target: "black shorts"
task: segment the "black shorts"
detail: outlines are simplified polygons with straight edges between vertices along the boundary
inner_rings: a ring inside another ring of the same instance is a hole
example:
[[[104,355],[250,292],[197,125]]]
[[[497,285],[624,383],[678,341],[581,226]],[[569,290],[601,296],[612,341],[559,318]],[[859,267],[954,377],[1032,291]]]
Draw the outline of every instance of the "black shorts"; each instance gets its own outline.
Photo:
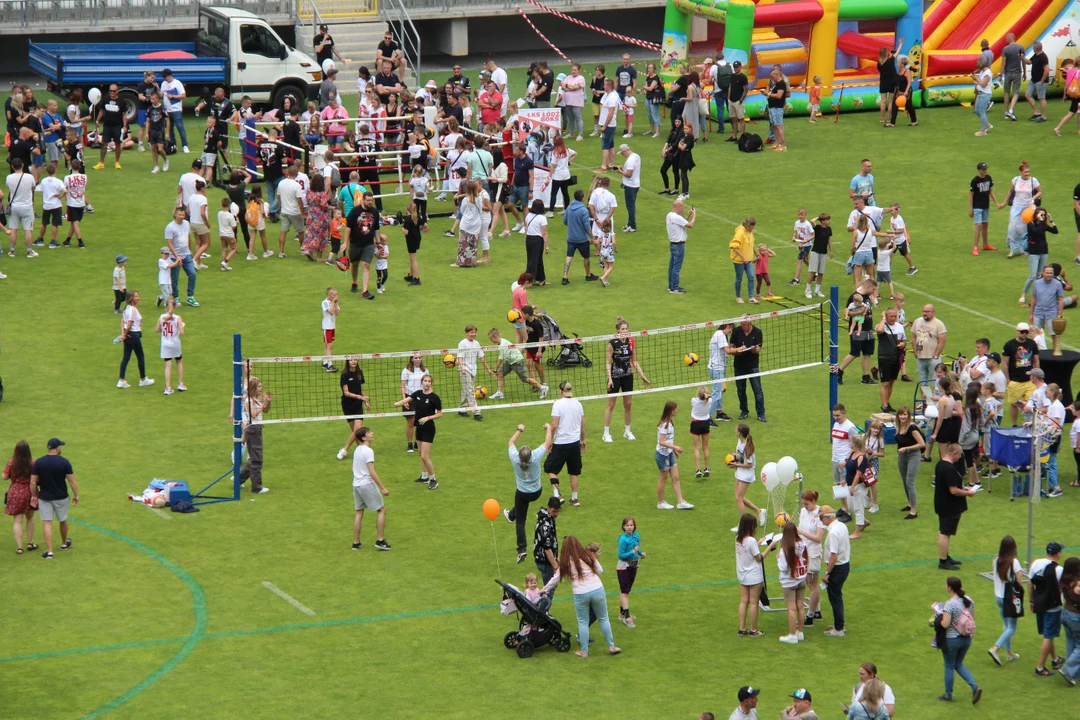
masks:
[[[100,132],[99,139],[102,145],[102,148],[105,148],[109,142],[114,142],[120,145],[123,126],[115,126],[105,125]]]
[[[630,374],[624,376],[612,378],[612,382],[608,387],[608,394],[617,394],[623,392],[633,392],[634,376]]]
[[[884,359],[879,357],[878,363],[881,382],[894,382],[899,376],[899,363],[897,359],[892,358]]]
[[[354,263],[365,262],[370,264],[374,258],[375,252],[374,245],[370,245],[360,246],[350,245],[349,250],[349,259],[350,263]]]
[[[1076,114],[1080,110],[1080,99],[1076,98],[1070,99],[1070,107],[1069,112]],[[1080,220],[1078,220],[1078,224],[1080,224]]]
[[[497,188],[495,192],[491,197],[491,201],[494,203],[505,203],[508,196],[508,192],[505,184],[500,184]]]
[[[361,415],[364,411],[363,403],[352,398],[342,398],[341,402],[342,414],[347,415]]]
[[[617,575],[621,594],[628,594],[631,592],[636,576],[638,568],[635,566],[619,569],[617,569]]]
[[[974,467],[976,464],[978,456],[978,445],[970,449],[963,449],[963,455],[965,463],[968,468]]]
[[[406,236],[406,246],[408,254],[413,254],[417,252],[420,246],[421,242],[421,238],[418,237],[415,241]]]
[[[906,257],[909,255],[908,242],[896,243],[896,254]]]
[[[573,258],[575,252],[581,255],[582,258],[586,259],[590,259],[590,243],[586,242],[582,243],[572,242],[568,242],[566,256],[568,258]]]
[[[956,535],[960,521],[961,515],[939,515],[939,534],[947,536],[952,536]]]
[[[55,208],[53,209],[43,209],[42,214],[42,225],[45,226],[51,224],[55,227],[61,226],[63,222],[63,213],[61,208]]]
[[[83,219],[85,207],[77,207],[67,206],[67,220],[72,223],[79,222]]]
[[[693,420],[692,418],[690,425],[690,434],[699,436],[710,434],[711,428],[710,424],[708,420]]]
[[[854,357],[864,356],[873,356],[875,353],[875,339],[864,340],[858,339],[860,334],[858,331],[850,337],[850,349],[849,354]]]
[[[161,128],[150,126],[148,133],[148,140],[151,145],[165,145],[165,130],[162,126]]]
[[[433,443],[436,434],[436,430],[434,421],[429,420],[421,424],[417,423],[415,426],[415,437],[418,443],[419,442]]]
[[[1077,214],[1074,210],[1074,218],[1078,232],[1080,232],[1080,214]],[[1074,103],[1076,102],[1075,100]]]
[[[581,447],[579,442],[564,444],[557,444],[553,446],[544,463],[544,471],[557,476],[565,466],[569,474],[573,476],[580,475],[582,468]]]

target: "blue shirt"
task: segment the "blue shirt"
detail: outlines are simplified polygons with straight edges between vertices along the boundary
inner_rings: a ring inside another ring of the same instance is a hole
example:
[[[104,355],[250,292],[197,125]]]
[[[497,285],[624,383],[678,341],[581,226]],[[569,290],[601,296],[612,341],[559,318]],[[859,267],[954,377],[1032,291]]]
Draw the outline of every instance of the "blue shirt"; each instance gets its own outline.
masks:
[[[41,123],[43,129],[55,123],[61,123],[61,129],[63,126],[63,119],[61,115],[44,112],[41,118]],[[61,136],[59,131],[46,132],[44,139],[46,143],[54,143],[59,140]]]
[[[1061,283],[1054,279],[1047,282],[1040,276],[1032,285],[1032,290],[1035,300],[1033,315],[1037,318],[1043,319],[1054,318],[1058,317],[1058,298],[1063,297],[1064,293]]]
[[[632,533],[624,533],[620,535],[618,542],[618,559],[619,561],[617,569],[622,569],[630,564],[640,559],[641,555],[640,551],[635,552],[634,548],[640,546],[640,534],[636,531]]]
[[[562,220],[568,229],[567,242],[572,243],[588,243],[591,235],[591,218],[587,208],[583,202],[574,199],[567,207]]]
[[[872,173],[865,176],[858,174],[852,178],[849,188],[859,195],[866,195],[866,205],[875,206],[874,189],[875,180]]]
[[[547,452],[547,448],[542,445],[533,449],[530,463],[527,469],[523,469],[520,462],[518,449],[512,444],[507,451],[514,470],[517,490],[523,493],[533,493],[541,491],[541,470],[543,463],[543,459]]]

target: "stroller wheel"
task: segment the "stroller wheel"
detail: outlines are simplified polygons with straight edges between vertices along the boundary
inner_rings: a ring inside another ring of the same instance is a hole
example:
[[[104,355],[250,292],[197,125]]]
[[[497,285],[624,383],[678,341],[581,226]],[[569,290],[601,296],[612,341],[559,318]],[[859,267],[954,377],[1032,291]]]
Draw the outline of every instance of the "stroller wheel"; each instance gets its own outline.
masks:
[[[550,366],[554,366],[556,363],[556,359],[554,358],[548,358],[546,363]]]
[[[561,653],[568,652],[571,648],[571,637],[567,634],[559,636],[555,643],[556,650]]]
[[[520,658],[525,659],[531,657],[534,651],[534,646],[532,642],[528,640],[523,640],[516,646],[517,654]]]
[[[512,631],[507,633],[504,637],[504,644],[507,649],[513,649],[518,645],[517,639],[518,631]]]
[[[592,366],[592,361],[590,360],[584,360],[582,364],[584,368],[591,368]]]

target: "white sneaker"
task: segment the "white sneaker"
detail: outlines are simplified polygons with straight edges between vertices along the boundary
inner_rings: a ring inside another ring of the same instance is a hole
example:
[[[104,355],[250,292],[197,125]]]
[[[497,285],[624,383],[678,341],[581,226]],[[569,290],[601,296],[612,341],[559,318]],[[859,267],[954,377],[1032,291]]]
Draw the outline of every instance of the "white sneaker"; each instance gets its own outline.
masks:
[[[763,508],[759,509],[759,514],[758,518],[760,527],[764,527],[766,522],[766,510]]]
[[[250,261],[252,260],[256,260],[259,258],[255,255],[250,253],[246,256],[246,260]]]
[[[231,269],[225,261],[221,261],[220,265],[222,271],[227,271]]]
[[[184,154],[189,154],[190,151],[188,146],[184,145],[182,149]]]
[[[512,232],[517,232],[523,229],[523,223],[517,222],[514,226],[512,230]]]
[[[826,297],[824,293],[823,292],[819,290],[815,290],[814,295],[817,297],[824,298]]]
[[[873,503],[870,507],[869,512],[872,513],[878,513],[879,511],[879,505]]]
[[[204,252],[200,254],[200,258],[203,259],[207,259],[211,257],[209,253]]]
[[[801,631],[796,634],[798,641],[804,641],[805,639],[804,633]]]
[[[804,294],[804,296],[808,299],[812,299],[813,295],[811,290],[807,289]]]
[[[124,380],[119,380],[116,386],[117,388],[124,389],[130,388],[130,384]]]
[[[336,457],[339,461],[345,459],[347,455],[347,451],[344,447],[336,453]]]
[[[384,292],[384,288],[382,287],[377,287],[377,288],[376,292],[379,294],[383,294]]]
[[[172,388],[167,386],[164,391],[162,395],[170,395],[174,394],[174,392]]]
[[[269,250],[265,250],[262,254],[262,257],[265,258],[271,257],[275,254],[274,253],[273,251],[268,249]]]
[[[669,503],[665,502],[661,502],[657,504],[657,509],[662,510],[668,510],[675,509],[675,507]]]
[[[577,143],[578,142],[582,142],[583,140],[583,139],[582,135],[578,135],[576,138]]]
[[[540,399],[544,399],[547,395],[549,391],[548,385],[542,384],[540,388]]]
[[[608,433],[604,433],[602,437],[602,441],[606,443],[612,443],[613,441],[612,436]]]
[[[793,644],[798,644],[799,641],[797,635],[784,635],[779,638],[780,643]]]
[[[146,152],[146,149],[142,143],[138,143],[138,151],[141,152]]]
[[[629,138],[633,137],[633,134],[631,133],[625,133],[621,136],[624,138]]]
[[[169,162],[170,161],[166,160],[165,161],[162,168],[162,172],[168,172],[169,168]]]
[[[187,389],[186,385],[182,383],[178,384],[177,389],[180,392],[185,392]]]
[[[731,528],[730,532],[733,533],[738,533],[738,526]]]
[[[497,392],[489,397],[493,400],[498,399],[503,399],[504,395],[502,391],[497,391]]]
[[[0,279],[6,279],[7,277],[5,274],[1,273],[0,274]]]
[[[160,171],[159,167],[155,165],[150,172],[152,173],[150,174],[156,174],[160,172]]]
[[[632,432],[628,429],[624,429],[623,437],[632,441],[637,439]]]
[[[29,250],[26,254],[27,259],[28,258],[34,258],[38,257],[38,253],[37,252],[33,250]]]
[[[254,494],[264,494],[269,492],[269,488],[265,487],[263,487],[258,491]]]
[[[138,383],[140,387],[150,386],[154,384],[154,379],[149,378],[145,378],[141,380]]]
[[[682,510],[690,510],[694,509],[694,505],[684,501],[677,504],[677,509]]]

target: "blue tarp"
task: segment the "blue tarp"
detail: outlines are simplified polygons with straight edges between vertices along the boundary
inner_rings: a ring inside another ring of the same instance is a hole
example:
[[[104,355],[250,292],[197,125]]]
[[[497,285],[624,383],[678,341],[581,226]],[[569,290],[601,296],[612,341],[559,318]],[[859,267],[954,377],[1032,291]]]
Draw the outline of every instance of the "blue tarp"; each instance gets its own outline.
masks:
[[[1031,428],[1021,427],[998,428],[994,427],[991,432],[989,455],[991,459],[1003,465],[1015,467],[1030,465],[1031,461]]]

